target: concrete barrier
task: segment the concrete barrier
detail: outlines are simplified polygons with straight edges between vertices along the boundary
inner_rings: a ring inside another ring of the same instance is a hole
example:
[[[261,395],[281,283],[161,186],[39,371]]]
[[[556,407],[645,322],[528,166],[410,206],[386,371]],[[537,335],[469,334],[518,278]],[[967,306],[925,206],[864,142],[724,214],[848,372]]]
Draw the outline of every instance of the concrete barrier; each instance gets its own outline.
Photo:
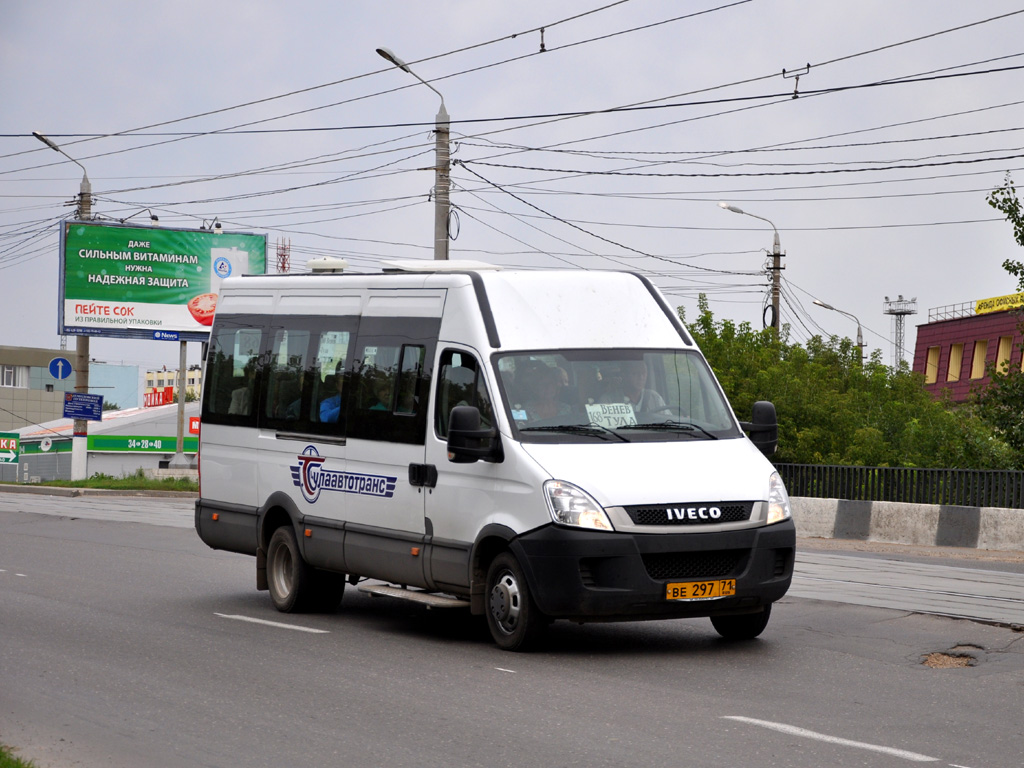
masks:
[[[1006,551],[1024,551],[1024,510],[1012,509],[843,500],[794,497],[791,501],[798,535],[802,537],[843,539],[924,546],[956,547]]]

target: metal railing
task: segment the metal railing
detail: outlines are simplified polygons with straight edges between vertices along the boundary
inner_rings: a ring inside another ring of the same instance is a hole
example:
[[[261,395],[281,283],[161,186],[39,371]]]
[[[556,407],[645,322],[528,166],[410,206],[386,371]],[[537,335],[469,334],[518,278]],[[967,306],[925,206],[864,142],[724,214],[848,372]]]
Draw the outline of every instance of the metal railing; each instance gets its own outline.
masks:
[[[776,468],[782,477],[791,496],[856,500],[1024,509],[1024,472],[1004,470],[932,469],[916,468],[778,464]]]
[[[975,301],[943,306],[929,309],[928,322],[930,323],[944,320],[955,319],[972,316],[976,314]]]

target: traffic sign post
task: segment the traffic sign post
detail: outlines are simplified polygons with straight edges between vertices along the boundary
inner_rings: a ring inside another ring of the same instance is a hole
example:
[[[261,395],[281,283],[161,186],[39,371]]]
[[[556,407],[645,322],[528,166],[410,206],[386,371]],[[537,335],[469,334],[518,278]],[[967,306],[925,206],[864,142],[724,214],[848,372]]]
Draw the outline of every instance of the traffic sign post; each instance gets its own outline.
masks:
[[[72,364],[67,358],[61,357],[57,357],[52,359],[49,363],[48,369],[51,376],[59,381],[69,377],[73,370]]]
[[[0,464],[7,463],[17,463],[19,459],[19,435],[16,433],[0,433]]]
[[[102,414],[103,396],[85,393],[67,392],[65,394],[63,414],[64,418],[69,418],[77,420],[89,420],[102,421]]]

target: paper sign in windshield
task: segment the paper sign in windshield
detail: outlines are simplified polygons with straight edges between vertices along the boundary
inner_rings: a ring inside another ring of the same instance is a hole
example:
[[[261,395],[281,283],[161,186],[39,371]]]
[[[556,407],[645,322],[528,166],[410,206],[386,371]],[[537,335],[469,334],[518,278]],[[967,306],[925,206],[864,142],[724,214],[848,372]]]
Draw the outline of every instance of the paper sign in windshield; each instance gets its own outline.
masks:
[[[588,416],[591,422],[610,429],[630,425],[634,425],[638,423],[631,403],[602,403],[600,404],[587,404],[586,408]]]

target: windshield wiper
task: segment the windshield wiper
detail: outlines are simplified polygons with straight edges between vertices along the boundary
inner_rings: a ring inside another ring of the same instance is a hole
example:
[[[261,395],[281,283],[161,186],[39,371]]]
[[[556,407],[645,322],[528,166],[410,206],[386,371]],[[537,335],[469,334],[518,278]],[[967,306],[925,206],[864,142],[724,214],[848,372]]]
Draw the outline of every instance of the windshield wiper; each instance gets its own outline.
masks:
[[[620,429],[638,430],[642,429],[656,431],[674,431],[699,432],[710,439],[719,439],[717,435],[698,425],[686,422],[674,421],[666,421],[664,422],[645,423],[621,426]]]
[[[596,423],[591,423],[587,425],[554,425],[527,427],[519,427],[520,432],[534,431],[563,432],[573,434],[584,434],[603,437],[610,435],[623,442],[632,442],[624,436],[619,434],[613,430]]]

